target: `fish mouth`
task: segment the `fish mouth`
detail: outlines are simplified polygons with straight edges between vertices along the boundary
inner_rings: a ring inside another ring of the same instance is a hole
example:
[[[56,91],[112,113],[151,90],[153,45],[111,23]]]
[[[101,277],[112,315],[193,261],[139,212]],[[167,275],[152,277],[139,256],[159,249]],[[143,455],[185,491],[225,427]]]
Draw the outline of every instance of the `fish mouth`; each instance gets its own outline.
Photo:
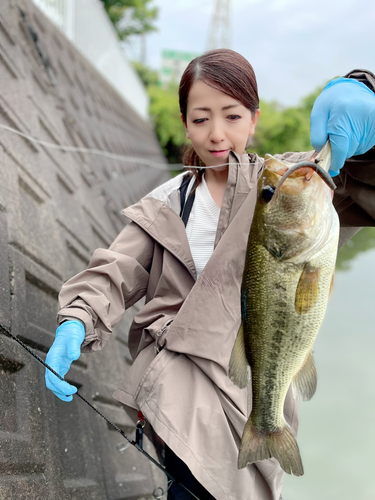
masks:
[[[291,167],[287,170],[281,178],[277,186],[270,202],[268,206],[270,208],[275,202],[276,198],[277,198],[281,188],[281,186],[288,177],[293,173],[300,169],[310,169],[314,170],[329,187],[333,190],[337,187],[333,181],[331,177],[326,170],[319,166],[318,162],[308,161],[302,161]],[[306,177],[310,174],[306,171]],[[310,177],[306,180],[310,180],[311,176]]]

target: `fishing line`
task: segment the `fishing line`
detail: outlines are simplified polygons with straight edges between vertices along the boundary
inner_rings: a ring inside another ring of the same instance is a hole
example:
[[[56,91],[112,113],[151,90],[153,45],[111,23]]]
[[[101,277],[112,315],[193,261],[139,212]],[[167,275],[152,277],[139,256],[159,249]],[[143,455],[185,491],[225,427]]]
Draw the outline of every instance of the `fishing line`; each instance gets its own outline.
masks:
[[[207,169],[220,167],[229,165],[229,163],[225,163],[212,166],[201,165],[203,166],[184,165],[179,163],[175,164],[167,164],[155,162],[143,157],[134,157],[112,153],[104,150],[71,146],[60,145],[44,141],[23,133],[17,130],[2,124],[0,124],[0,128],[6,130],[22,137],[33,143],[52,149],[76,153],[84,153],[101,156],[118,161],[121,161],[133,163],[140,163],[140,164],[161,170],[168,171],[174,171],[192,168]],[[238,163],[242,165],[249,165],[249,163]]]
[[[171,168],[165,168],[166,164],[156,162],[149,160],[146,158],[133,157],[111,153],[107,151],[89,148],[84,148],[72,146],[67,146],[51,143],[38,139],[7,126],[0,124],[0,128],[7,130],[24,138],[33,143],[35,143],[48,148],[69,152],[81,153],[85,153],[102,156],[119,161],[134,162],[141,163],[157,169],[166,170],[181,170],[185,167],[181,164],[170,164]]]
[[[73,396],[77,396],[99,415],[113,428],[118,432],[132,445],[149,460],[169,478],[167,492],[173,483],[180,486],[188,492],[195,500],[201,500],[185,486],[174,478],[166,469],[133,440],[128,437],[118,426],[106,417],[77,391]],[[22,341],[18,337],[14,335],[7,329],[4,326],[0,325],[0,331],[14,340],[21,346],[42,365],[62,381],[65,379],[62,377],[41,358],[34,350],[29,347]],[[163,492],[163,488],[156,488],[159,489]],[[164,493],[163,494],[156,498],[160,498]]]

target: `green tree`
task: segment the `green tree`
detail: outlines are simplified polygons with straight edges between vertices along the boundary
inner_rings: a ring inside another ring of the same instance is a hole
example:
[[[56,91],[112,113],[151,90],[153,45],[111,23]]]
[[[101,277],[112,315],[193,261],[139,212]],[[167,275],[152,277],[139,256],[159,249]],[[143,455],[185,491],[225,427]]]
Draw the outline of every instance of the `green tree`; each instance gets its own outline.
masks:
[[[180,163],[182,160],[182,153],[186,145],[191,142],[187,140],[185,129],[180,116],[178,97],[178,87],[176,83],[168,87],[168,89],[164,89],[156,85],[152,85],[147,88],[150,99],[150,106],[149,110],[151,118],[154,124],[158,139],[169,162],[170,163]]]
[[[178,84],[170,84],[168,88],[162,88],[159,84],[158,72],[139,62],[133,61],[133,66],[142,80],[147,90],[150,100],[149,113],[152,121],[160,144],[169,163],[181,163],[182,159],[183,151],[189,142],[186,137],[185,129],[181,120],[178,99]]]
[[[159,12],[159,8],[153,5],[153,0],[102,0],[106,11],[116,30],[121,40],[125,40],[132,35],[139,35],[157,31],[154,21],[157,19]]]
[[[146,89],[152,85],[157,86],[159,81],[159,76],[157,71],[150,68],[142,63],[138,61],[132,61],[132,64],[134,68],[137,72],[146,88]]]
[[[298,106],[289,108],[283,108],[276,102],[267,103],[261,100],[260,105],[261,113],[255,134],[251,144],[248,150],[257,152],[260,156],[264,156],[266,153],[273,154],[291,151],[306,151],[313,149],[310,143],[310,114],[316,98],[320,93],[323,88],[319,88],[304,98]]]

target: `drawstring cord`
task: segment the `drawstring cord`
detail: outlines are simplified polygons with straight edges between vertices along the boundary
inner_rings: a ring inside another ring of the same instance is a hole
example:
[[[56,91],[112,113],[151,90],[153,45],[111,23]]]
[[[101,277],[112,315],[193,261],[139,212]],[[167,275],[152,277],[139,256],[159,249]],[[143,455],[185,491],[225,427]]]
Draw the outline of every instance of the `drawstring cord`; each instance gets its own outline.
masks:
[[[78,392],[72,396],[76,395],[98,414],[112,427],[118,432],[132,445],[149,460],[169,478],[167,491],[173,483],[180,485],[184,489],[196,500],[201,500],[185,486],[174,478],[165,468],[145,451],[142,447],[142,439],[137,438],[137,442],[131,439],[114,423],[106,417],[86,399]],[[3,333],[13,339],[41,364],[61,380],[64,381],[64,378],[62,377],[52,368],[37,354],[16,336],[11,333],[11,332],[0,324],[0,333]],[[138,416],[139,420],[137,426],[137,430],[142,429],[143,432],[144,420],[143,414],[140,412]],[[163,489],[159,487],[154,492],[154,493],[159,489],[162,493],[157,496],[154,495],[156,499],[160,499],[164,494]]]

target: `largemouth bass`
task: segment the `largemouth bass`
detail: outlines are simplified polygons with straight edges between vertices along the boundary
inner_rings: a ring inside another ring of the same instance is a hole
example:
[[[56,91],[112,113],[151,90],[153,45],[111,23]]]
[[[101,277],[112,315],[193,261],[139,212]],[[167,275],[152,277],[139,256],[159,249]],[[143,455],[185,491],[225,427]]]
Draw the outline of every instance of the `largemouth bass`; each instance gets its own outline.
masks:
[[[338,246],[339,222],[337,214],[332,204],[332,179],[327,175],[331,160],[330,146],[328,142],[319,155],[321,170],[310,161],[303,164],[314,166],[314,170],[303,165],[296,169],[292,164],[267,155],[264,170],[258,184],[258,196],[254,216],[249,235],[241,293],[242,323],[232,353],[229,366],[229,376],[236,385],[243,388],[247,386],[251,372],[252,390],[252,410],[243,432],[237,467],[242,468],[249,463],[272,457],[276,458],[284,471],[298,476],[303,474],[303,467],[298,445],[290,427],[284,418],[283,407],[288,388],[292,384],[293,394],[305,400],[311,399],[316,389],[316,372],[312,354],[312,349],[326,309],[332,283]]]

